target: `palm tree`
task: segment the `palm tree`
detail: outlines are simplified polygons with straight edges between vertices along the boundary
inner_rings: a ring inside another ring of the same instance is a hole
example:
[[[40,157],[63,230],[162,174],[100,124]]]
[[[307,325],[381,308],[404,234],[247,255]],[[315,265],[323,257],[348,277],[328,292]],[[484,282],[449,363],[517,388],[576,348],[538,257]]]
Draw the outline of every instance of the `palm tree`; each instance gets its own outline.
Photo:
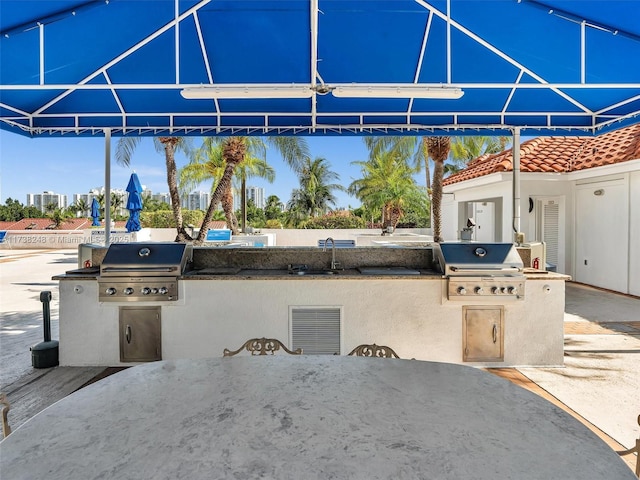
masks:
[[[111,200],[110,204],[111,206],[111,210],[113,213],[113,218],[115,219],[123,204],[123,197],[119,195],[114,192],[111,192],[111,197],[110,195]]]
[[[180,171],[181,185],[188,189],[204,181],[213,180],[211,189],[212,195],[225,169],[225,164],[222,145],[219,139],[209,137],[204,140],[203,146],[195,154],[191,163]],[[266,148],[264,143],[261,139],[252,137],[240,137],[245,144],[247,149],[243,161],[238,164],[233,176],[240,179],[240,187],[236,189],[246,193],[246,179],[253,177],[261,177],[272,183],[275,179],[275,170],[266,161]],[[233,208],[233,191],[230,184],[229,188],[222,196],[221,201],[227,223],[233,234],[238,234],[238,223]],[[243,203],[241,207],[243,220],[242,225],[243,232],[246,228],[246,195],[241,195]]]
[[[275,179],[275,170],[267,163],[265,159],[257,157],[249,154],[242,163],[238,167],[239,171],[235,174],[240,177],[241,204],[242,226],[242,231],[244,232],[246,228],[247,218],[247,205],[246,192],[247,188],[246,183],[248,178],[257,177],[265,179],[271,184]]]
[[[403,136],[373,136],[364,138],[365,143],[370,152],[370,157],[372,158],[385,151],[392,151],[400,158],[411,159],[411,164],[416,173],[420,173],[424,164],[425,172],[425,184],[428,190],[431,188],[431,184],[428,149],[426,141],[427,137]]]
[[[50,214],[56,210],[57,206],[57,204],[52,202],[50,202],[45,205],[45,212],[46,214]]]
[[[54,207],[52,210],[47,213],[47,217],[53,222],[55,230],[59,228],[68,216],[64,209]]]
[[[395,228],[398,222],[404,213],[404,207],[409,198],[416,194],[418,189],[413,176],[415,169],[409,166],[405,157],[403,158],[399,150],[383,150],[377,152],[367,161],[352,162],[361,167],[362,178],[356,180],[350,184],[348,191],[356,196],[368,210],[381,212],[381,216],[384,230],[388,227]]]
[[[249,157],[240,159],[237,165],[241,168],[238,172],[241,182],[241,191],[242,231],[246,229],[246,179],[252,176],[261,176],[271,182],[275,177],[275,172],[266,163],[267,143],[276,148],[282,156],[284,161],[297,173],[301,167],[303,160],[309,158],[308,144],[304,138],[296,137],[267,137],[265,144],[265,139],[258,137],[229,137],[235,138],[234,143],[241,142],[245,144],[244,151]],[[220,198],[228,204],[232,202],[231,184],[229,184],[229,190]],[[216,144],[226,144],[228,139],[222,138],[212,138],[211,143]],[[244,162],[249,162],[245,170]]]
[[[441,234],[441,212],[442,190],[442,182],[444,174],[444,163],[449,154],[451,141],[450,137],[444,136],[427,137],[427,146],[429,155],[434,162],[434,169],[432,189],[433,230],[434,238],[435,243],[444,241]]]
[[[81,198],[77,200],[75,204],[71,205],[69,208],[74,210],[80,217],[84,217],[88,215],[90,208],[90,207],[87,203],[83,198]]]
[[[170,206],[168,204],[157,199],[152,198],[151,195],[145,195],[143,199],[143,212],[151,212],[170,209]]]
[[[181,191],[191,191],[196,185],[212,179],[211,194],[213,196],[219,180],[220,180],[225,170],[225,163],[223,157],[223,149],[221,144],[212,138],[207,137],[200,148],[194,152],[191,162],[180,170],[179,174],[180,180],[179,186]],[[227,194],[225,191],[225,197],[222,201],[222,204],[228,227],[232,230],[237,229],[237,221],[234,214],[231,201],[231,208],[228,204]],[[201,227],[206,229],[206,224]]]
[[[453,137],[451,144],[451,155],[450,162],[445,167],[445,174],[455,173],[466,167],[469,162],[481,156],[500,152],[504,150],[509,141],[509,137],[469,136],[464,136],[460,137]]]
[[[222,155],[225,161],[225,169],[213,193],[209,207],[204,217],[201,228],[195,242],[197,244],[203,243],[206,237],[207,231],[206,227],[212,219],[216,207],[227,191],[231,189],[232,180],[235,168],[239,164],[244,160],[246,152],[246,144],[241,137],[228,137],[223,141],[222,148]]]
[[[273,220],[278,219],[284,207],[278,196],[274,195],[267,196],[264,212],[265,210],[265,216],[267,220]]]
[[[184,242],[192,239],[184,228],[181,208],[181,199],[177,181],[177,169],[175,161],[175,153],[182,150],[188,157],[191,151],[189,138],[185,137],[154,137],[154,144],[157,152],[164,152],[166,166],[167,180],[171,201],[171,206],[176,224],[177,234],[176,241]],[[121,164],[125,166],[129,165],[135,149],[141,141],[142,137],[121,137],[118,142],[116,152],[116,160]]]
[[[330,164],[325,158],[317,157],[315,159],[305,158],[300,169],[297,173],[301,188],[293,190],[291,199],[289,202],[289,208],[305,214],[307,216],[316,217],[326,213],[329,209],[329,205],[335,205],[337,200],[333,192],[336,190],[344,191],[344,187],[337,183],[330,183],[330,182],[339,180],[339,175],[330,169]]]

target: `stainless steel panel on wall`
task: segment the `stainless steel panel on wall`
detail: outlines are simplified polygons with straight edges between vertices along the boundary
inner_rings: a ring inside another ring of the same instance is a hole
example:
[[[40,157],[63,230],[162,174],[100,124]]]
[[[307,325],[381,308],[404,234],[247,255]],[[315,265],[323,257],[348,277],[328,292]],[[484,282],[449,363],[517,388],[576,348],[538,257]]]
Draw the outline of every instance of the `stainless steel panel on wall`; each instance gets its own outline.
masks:
[[[464,306],[462,311],[463,315],[463,361],[468,362],[485,361],[504,361],[504,306]]]
[[[162,360],[161,343],[161,307],[151,306],[121,306],[119,310],[120,346],[120,362],[144,362]]]

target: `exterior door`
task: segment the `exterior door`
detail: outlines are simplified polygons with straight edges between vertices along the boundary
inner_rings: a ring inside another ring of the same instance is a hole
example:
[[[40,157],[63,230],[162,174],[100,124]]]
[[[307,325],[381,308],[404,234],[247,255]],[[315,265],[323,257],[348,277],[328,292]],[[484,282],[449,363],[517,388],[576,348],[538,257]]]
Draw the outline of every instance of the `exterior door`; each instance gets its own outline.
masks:
[[[495,204],[492,202],[474,202],[473,207],[473,215],[476,225],[474,229],[474,240],[482,242],[495,242]]]
[[[575,279],[578,282],[626,293],[628,288],[628,253],[629,211],[626,182],[624,178],[604,182],[590,183],[576,186],[576,226]]]

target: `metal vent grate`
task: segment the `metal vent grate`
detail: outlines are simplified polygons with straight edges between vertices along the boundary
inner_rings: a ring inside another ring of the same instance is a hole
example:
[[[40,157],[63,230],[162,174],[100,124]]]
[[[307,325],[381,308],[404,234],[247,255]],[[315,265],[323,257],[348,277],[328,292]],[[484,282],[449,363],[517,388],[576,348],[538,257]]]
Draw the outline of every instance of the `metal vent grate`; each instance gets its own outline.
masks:
[[[329,355],[340,354],[340,336],[341,308],[331,307],[332,308],[320,307],[291,308],[291,323],[292,349],[302,348],[305,355]]]

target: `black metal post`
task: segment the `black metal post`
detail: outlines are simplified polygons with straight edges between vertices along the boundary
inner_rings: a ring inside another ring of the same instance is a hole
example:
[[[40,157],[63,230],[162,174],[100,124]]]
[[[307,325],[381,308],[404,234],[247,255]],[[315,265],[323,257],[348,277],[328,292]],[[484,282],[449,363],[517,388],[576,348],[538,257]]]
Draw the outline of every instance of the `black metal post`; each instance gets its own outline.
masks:
[[[30,349],[32,353],[32,364],[34,368],[49,368],[59,365],[59,342],[56,340],[51,341],[51,326],[50,303],[52,296],[50,291],[42,291],[40,294],[40,300],[43,305],[44,327],[44,341],[32,346]]]
[[[44,342],[51,342],[51,329],[50,306],[50,302],[52,298],[52,295],[50,291],[42,291],[40,295],[40,300],[43,304],[44,330]]]

